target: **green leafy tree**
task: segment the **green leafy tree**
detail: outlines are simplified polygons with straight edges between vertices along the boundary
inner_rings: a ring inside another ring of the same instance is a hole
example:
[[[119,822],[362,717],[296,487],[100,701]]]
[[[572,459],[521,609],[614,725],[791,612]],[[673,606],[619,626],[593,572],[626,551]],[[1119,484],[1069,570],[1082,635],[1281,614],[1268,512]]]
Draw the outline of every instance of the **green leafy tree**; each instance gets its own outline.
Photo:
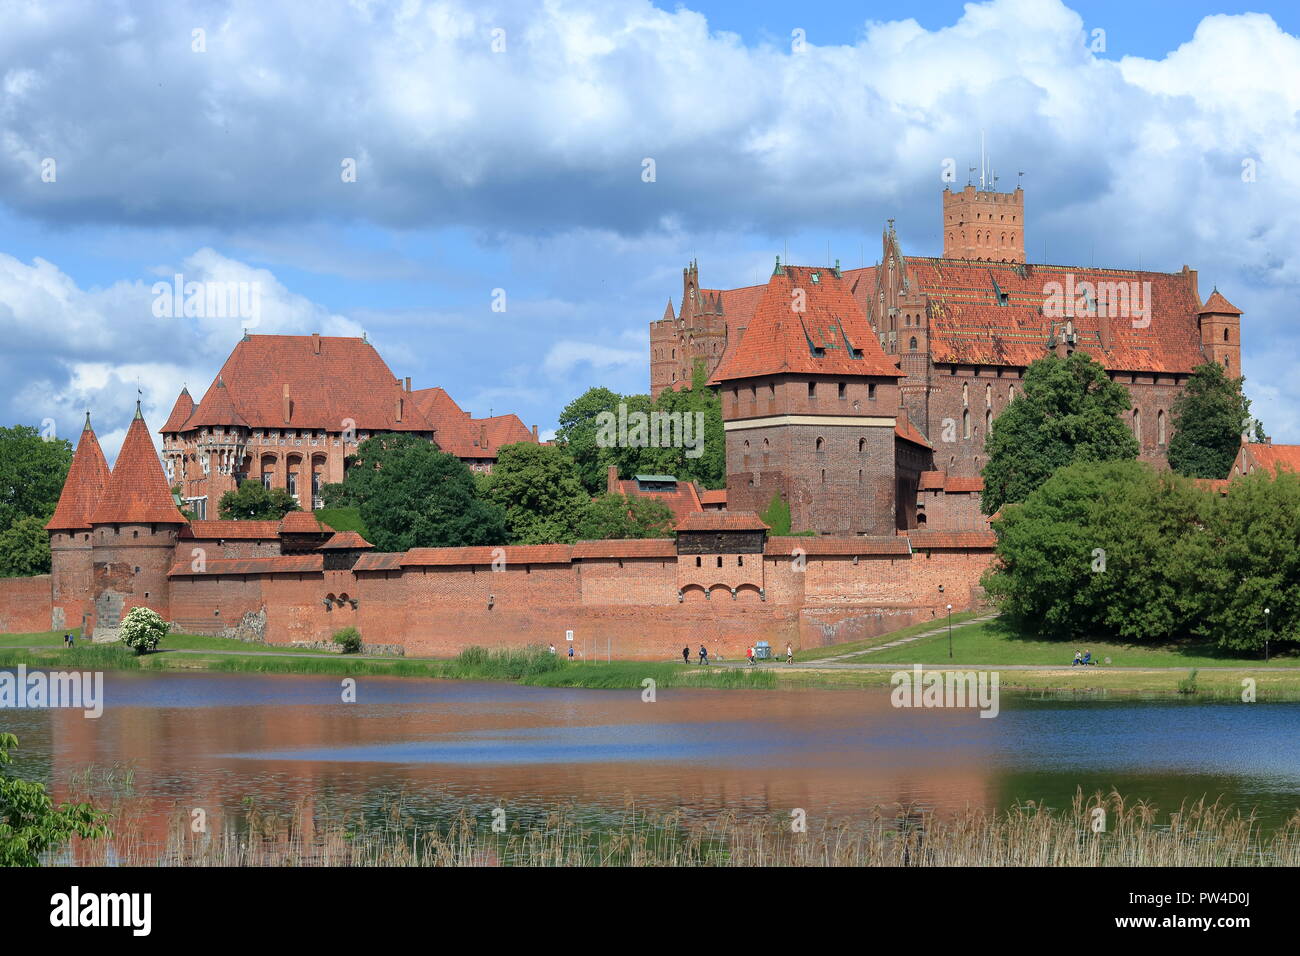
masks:
[[[357,628],[350,626],[339,630],[332,636],[333,643],[340,645],[344,654],[356,654],[362,651],[362,638]]]
[[[0,531],[0,577],[11,577],[28,576],[49,573],[51,569],[51,553],[49,545],[49,533],[44,529],[45,519],[33,516],[26,516],[18,519],[6,531]]]
[[[105,823],[109,814],[96,810],[90,803],[65,803],[56,807],[42,783],[18,779],[5,772],[0,773],[0,867],[35,867],[40,865],[43,852],[64,846],[74,835],[87,839],[101,838],[110,835]],[[9,767],[13,759],[10,752],[18,747],[18,739],[12,733],[0,733],[0,767]]]
[[[672,512],[663,502],[647,496],[627,496],[620,494],[606,494],[597,497],[585,506],[578,524],[577,537],[582,540],[656,538],[671,537],[673,522]]]
[[[576,540],[578,527],[589,498],[577,476],[573,462],[561,447],[522,442],[502,447],[492,472],[485,483],[486,497],[504,512],[506,532],[510,542],[524,544],[571,542]]]
[[[1103,366],[1079,351],[1064,359],[1051,355],[1033,362],[1026,370],[1022,393],[998,417],[985,445],[989,457],[983,473],[985,487],[981,503],[986,514],[993,514],[1006,503],[1023,501],[1058,469],[1075,462],[1135,459],[1139,450],[1136,438],[1118,416],[1131,405],[1127,390],[1109,379]]]
[[[280,520],[290,511],[300,510],[299,505],[287,490],[280,488],[267,488],[258,480],[244,480],[236,490],[226,492],[220,500],[218,508],[220,518],[224,520]]]
[[[608,465],[613,463],[610,449],[600,447],[597,441],[598,418],[602,412],[617,414],[617,407],[624,397],[604,387],[593,387],[571,402],[560,414],[555,441],[562,446],[573,461],[578,479],[589,494],[596,495],[605,491]]]
[[[136,607],[131,609],[121,623],[120,638],[123,644],[134,649],[137,654],[143,654],[155,650],[168,632],[168,624],[158,613],[147,607]]]
[[[54,511],[72,460],[72,445],[64,439],[44,439],[35,427],[19,425],[11,427],[0,427],[0,532],[8,529],[22,517],[35,517],[47,521]]]
[[[1185,635],[1203,608],[1188,589],[1190,574],[1205,545],[1204,526],[1213,503],[1212,496],[1185,479],[1156,473],[1149,465],[1134,461],[1080,462],[1062,468],[1019,504],[1009,505],[995,525],[998,563],[985,577],[985,588],[999,603],[1004,615],[1022,630],[1061,639],[1108,636],[1133,641],[1150,641]]]
[[[455,456],[439,451],[432,443],[410,434],[384,434],[363,440],[343,483],[328,485],[322,491],[328,508],[356,508],[368,532],[368,540],[381,552],[402,552],[414,547],[447,547],[502,544],[505,540],[504,510],[482,498],[470,469]]]
[[[1240,447],[1241,437],[1251,426],[1250,403],[1243,393],[1244,378],[1228,378],[1222,366],[1215,362],[1197,366],[1172,408],[1173,435],[1168,448],[1169,465],[1176,472],[1190,477],[1222,479],[1227,477]],[[1256,435],[1263,427],[1256,421]]]
[[[642,472],[671,474],[684,481],[693,481],[712,489],[723,488],[726,484],[725,436],[720,397],[706,385],[707,373],[703,365],[696,365],[691,388],[679,390],[665,389],[654,403],[652,410],[674,415],[673,422],[681,421],[683,426],[680,436],[684,439],[689,428],[690,444],[683,442],[667,447],[642,449]]]

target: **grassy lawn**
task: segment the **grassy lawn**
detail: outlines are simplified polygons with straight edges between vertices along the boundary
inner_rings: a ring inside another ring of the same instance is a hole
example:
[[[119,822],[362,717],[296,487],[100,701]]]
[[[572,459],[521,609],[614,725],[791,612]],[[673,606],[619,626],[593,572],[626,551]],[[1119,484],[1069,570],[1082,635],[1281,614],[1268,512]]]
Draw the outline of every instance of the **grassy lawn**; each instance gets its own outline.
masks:
[[[363,522],[356,508],[347,507],[345,508],[330,508],[317,510],[315,514],[319,520],[340,532],[354,531],[366,538],[367,532]]]
[[[953,658],[948,657],[947,634],[922,639],[904,646],[847,659],[843,662],[954,665],[1059,665],[1069,667],[1076,650],[1091,651],[1093,659],[1101,661],[1098,670],[1105,669],[1107,657],[1111,666],[1142,667],[1197,667],[1230,666],[1253,667],[1263,665],[1262,655],[1246,658],[1219,654],[1211,644],[1191,641],[1157,646],[1131,645],[1093,641],[1070,643],[1022,637],[996,619],[953,630]],[[1272,655],[1270,665],[1300,667],[1300,657],[1290,651],[1284,656]]]
[[[948,619],[946,615],[944,617],[910,626],[874,637],[858,641],[811,649],[796,652],[796,660],[800,662],[808,662],[841,655],[878,646],[895,640],[926,632],[939,627],[947,627]],[[952,620],[955,634],[957,625],[973,618],[990,612],[987,610],[953,613]],[[784,647],[773,647],[774,656],[784,661]],[[873,654],[867,656],[873,661],[877,655]]]
[[[290,648],[286,646],[254,644],[233,639],[198,635],[170,634],[163,639],[160,650],[176,649],[237,651],[242,654],[302,654],[321,653],[317,651]],[[0,647],[62,647],[64,630],[27,634],[0,634]],[[78,628],[70,631],[78,637],[78,646],[88,646],[89,642],[80,640]]]

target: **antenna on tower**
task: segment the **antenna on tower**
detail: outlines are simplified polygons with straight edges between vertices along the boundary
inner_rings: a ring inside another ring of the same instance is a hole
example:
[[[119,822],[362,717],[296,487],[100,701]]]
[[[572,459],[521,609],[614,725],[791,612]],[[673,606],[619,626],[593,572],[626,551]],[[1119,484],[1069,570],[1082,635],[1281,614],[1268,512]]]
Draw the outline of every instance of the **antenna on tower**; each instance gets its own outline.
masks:
[[[987,183],[986,166],[985,133],[981,128],[980,170],[980,187],[981,191],[985,191]]]

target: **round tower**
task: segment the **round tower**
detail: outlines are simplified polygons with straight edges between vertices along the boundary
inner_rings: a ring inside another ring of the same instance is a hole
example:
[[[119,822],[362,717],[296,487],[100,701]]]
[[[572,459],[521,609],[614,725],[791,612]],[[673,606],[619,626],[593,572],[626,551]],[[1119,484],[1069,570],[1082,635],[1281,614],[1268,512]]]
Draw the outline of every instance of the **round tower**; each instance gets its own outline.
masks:
[[[186,522],[174,502],[137,401],[137,409],[103,495],[91,518],[92,580],[96,639],[110,639],[127,612],[136,606],[149,607],[168,619],[170,610],[169,572],[174,559],[179,534]]]
[[[45,528],[49,532],[52,563],[51,571],[52,607],[50,626],[53,630],[81,628],[83,634],[89,634],[93,627],[93,554],[91,517],[109,481],[109,470],[87,414],[86,421],[55,511]]]

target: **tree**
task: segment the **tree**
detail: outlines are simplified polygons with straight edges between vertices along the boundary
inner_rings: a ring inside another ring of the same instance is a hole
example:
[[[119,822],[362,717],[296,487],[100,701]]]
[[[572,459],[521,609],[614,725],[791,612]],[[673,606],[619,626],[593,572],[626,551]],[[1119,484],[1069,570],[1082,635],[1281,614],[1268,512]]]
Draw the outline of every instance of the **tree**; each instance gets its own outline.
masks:
[[[1022,394],[999,415],[985,445],[989,458],[983,472],[985,486],[981,504],[986,514],[993,514],[1006,503],[1023,501],[1058,469],[1074,462],[1116,461],[1136,458],[1139,448],[1136,438],[1118,416],[1131,405],[1127,390],[1109,379],[1103,366],[1080,351],[1064,359],[1051,355],[1033,362],[1025,372]]]
[[[998,564],[985,577],[985,588],[997,600],[1005,616],[1023,631],[1064,639],[1107,636],[1133,641],[1158,640],[1187,634],[1202,608],[1189,588],[1189,575],[1203,555],[1212,496],[1187,480],[1157,472],[1147,464],[1134,461],[1079,462],[1060,469],[1022,503],[1009,505],[996,523]]]
[[[655,538],[671,537],[673,518],[671,511],[663,502],[653,498],[639,495],[606,494],[597,497],[586,505],[579,520],[577,538],[583,540]]]
[[[136,651],[137,655],[155,650],[168,631],[168,624],[158,613],[147,607],[136,607],[131,609],[121,623],[121,642]]]
[[[105,824],[109,814],[94,809],[89,803],[64,803],[56,808],[43,783],[20,779],[0,773],[0,867],[35,867],[40,865],[42,853],[60,847],[74,836],[90,839],[108,836],[109,831]],[[9,733],[0,733],[0,768],[10,765],[13,759],[10,752],[18,747],[18,738]]]
[[[601,412],[617,413],[617,408],[623,397],[607,388],[594,386],[572,401],[560,414],[556,436],[557,443],[563,446],[574,463],[577,476],[589,494],[596,495],[605,491],[607,470],[613,458],[608,450],[597,445],[597,419]]]
[[[0,532],[5,531],[23,517],[37,517],[46,522],[54,512],[72,460],[72,445],[64,439],[44,439],[35,427],[18,425],[13,427],[0,427]]]
[[[402,552],[414,547],[448,547],[502,544],[505,540],[504,510],[481,498],[471,471],[458,457],[439,451],[432,443],[413,435],[399,433],[374,436],[362,442],[343,483],[327,485],[323,492],[328,507],[356,507],[378,552]]]
[[[1197,366],[1172,408],[1173,435],[1168,448],[1169,465],[1176,472],[1190,477],[1222,479],[1227,477],[1240,447],[1241,437],[1251,427],[1250,402],[1243,393],[1244,378],[1228,378],[1222,366],[1215,362]],[[1256,422],[1256,435],[1260,434],[1263,426]]]
[[[485,483],[486,497],[504,511],[507,537],[511,543],[527,544],[569,542],[576,540],[578,526],[589,498],[578,478],[571,458],[558,446],[522,442],[501,447],[493,471]]]
[[[6,531],[0,531],[0,577],[28,576],[49,573],[51,569],[51,553],[49,543],[49,533],[44,529],[45,519],[33,516],[26,516],[16,520]]]
[[[227,491],[220,500],[218,509],[221,520],[280,520],[290,511],[300,510],[298,503],[287,490],[280,488],[267,488],[259,481],[250,479],[242,482],[236,490]]]

